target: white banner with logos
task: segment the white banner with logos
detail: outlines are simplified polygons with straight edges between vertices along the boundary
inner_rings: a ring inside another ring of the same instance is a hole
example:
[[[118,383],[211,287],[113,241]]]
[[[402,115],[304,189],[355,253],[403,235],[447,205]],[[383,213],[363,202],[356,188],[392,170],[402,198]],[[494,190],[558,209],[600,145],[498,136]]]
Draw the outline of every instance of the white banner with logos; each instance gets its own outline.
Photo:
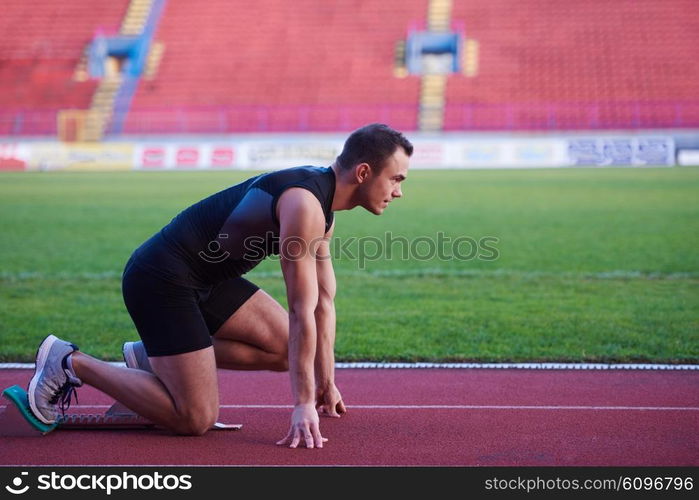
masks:
[[[330,165],[341,151],[342,140],[308,140],[271,140],[233,141],[226,143],[179,143],[175,142],[147,143],[137,146],[135,154],[135,169],[207,169],[228,168],[261,170],[283,168],[301,165]]]
[[[133,156],[134,145],[130,143],[67,143],[55,141],[51,142],[44,141],[17,143],[5,143],[0,140],[0,170],[85,170],[100,171],[129,170],[134,167]]]
[[[650,166],[675,165],[675,148],[673,139],[669,137],[650,137],[638,136],[636,137],[606,137],[574,139],[568,139],[568,155],[574,166]]]
[[[0,171],[7,170],[24,170],[28,168],[31,157],[30,149],[27,144],[12,142],[0,142]]]
[[[237,159],[236,149],[233,144],[196,143],[188,144],[164,143],[152,143],[138,144],[134,151],[134,169],[200,169],[235,168]]]
[[[678,165],[685,166],[699,166],[699,149],[680,149],[677,154],[678,161]]]
[[[340,153],[346,136],[309,136],[246,138],[234,137],[217,141],[175,140],[170,139],[95,143],[28,142],[0,142],[0,170],[51,170],[55,169],[112,170],[133,169],[146,170],[233,169],[268,170],[304,165],[329,166]],[[672,137],[643,135],[615,136],[544,136],[524,137],[457,135],[433,136],[407,133],[415,147],[410,166],[416,169],[478,169],[628,166],[662,166],[675,165],[676,148]],[[682,162],[696,162],[696,154],[683,154]]]
[[[416,150],[410,164],[416,168],[548,168],[582,166],[664,166],[675,164],[675,147],[672,137],[654,137],[633,136],[625,137],[557,138],[472,138],[425,141],[419,139],[413,140]]]
[[[135,169],[177,169],[228,168],[261,170],[291,167],[301,165],[330,165],[341,152],[343,141],[339,137],[337,140],[253,141],[232,142],[228,144],[210,144],[147,143],[136,147]],[[572,164],[566,156],[567,144],[564,140],[508,140],[490,139],[467,141],[414,139],[415,150],[410,165],[418,169],[461,168],[517,168],[566,166]]]

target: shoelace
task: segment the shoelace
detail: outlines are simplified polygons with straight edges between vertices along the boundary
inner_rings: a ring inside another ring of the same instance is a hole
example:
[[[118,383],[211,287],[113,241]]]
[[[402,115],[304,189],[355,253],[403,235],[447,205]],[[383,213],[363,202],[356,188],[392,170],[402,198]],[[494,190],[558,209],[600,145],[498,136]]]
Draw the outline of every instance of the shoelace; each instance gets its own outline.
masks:
[[[57,389],[49,400],[49,403],[54,404],[60,403],[59,407],[63,415],[65,415],[65,411],[70,408],[72,398],[75,396],[76,405],[78,401],[77,391],[75,389],[75,385],[69,379],[64,384]]]

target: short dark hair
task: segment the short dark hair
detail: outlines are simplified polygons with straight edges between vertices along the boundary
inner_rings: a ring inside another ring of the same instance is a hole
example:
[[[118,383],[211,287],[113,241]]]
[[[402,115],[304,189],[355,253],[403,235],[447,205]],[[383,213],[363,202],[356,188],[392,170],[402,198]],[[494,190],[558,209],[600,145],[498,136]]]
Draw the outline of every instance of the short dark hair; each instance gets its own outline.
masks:
[[[337,158],[340,169],[347,170],[361,163],[365,163],[380,171],[384,166],[386,160],[394,154],[398,147],[402,148],[409,157],[413,152],[413,145],[399,132],[384,124],[378,123],[372,123],[356,130],[349,136],[344,145],[342,152]]]

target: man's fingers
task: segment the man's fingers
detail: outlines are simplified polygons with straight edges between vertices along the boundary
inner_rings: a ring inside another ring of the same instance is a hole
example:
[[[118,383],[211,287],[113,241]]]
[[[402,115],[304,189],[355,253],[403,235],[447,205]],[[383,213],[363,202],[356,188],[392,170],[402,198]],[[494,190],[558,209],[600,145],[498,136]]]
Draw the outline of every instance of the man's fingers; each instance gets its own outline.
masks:
[[[293,438],[289,446],[291,448],[295,448],[298,446],[300,439],[300,432],[298,431],[297,430],[294,434]]]
[[[314,408],[314,404],[302,404],[296,405],[292,414],[290,431],[286,438],[278,442],[278,444],[289,444],[289,448],[295,448],[303,444],[307,449],[322,448],[325,440],[321,434],[320,429],[318,413],[324,411],[330,411],[331,406],[335,406],[335,402],[331,405],[325,405],[319,409]]]
[[[331,405],[327,405],[323,407],[323,413],[331,417],[336,418],[340,418],[341,414],[346,413],[346,409],[342,400],[340,400],[335,404]]]
[[[314,437],[310,430],[306,427],[304,430],[304,436],[307,449],[308,448],[314,448]]]
[[[313,438],[315,439],[315,443],[316,447],[321,448],[323,447],[323,439],[324,439],[321,435],[318,425],[313,425],[312,428]]]
[[[346,408],[343,401],[341,400],[340,400],[337,405],[337,411],[341,414],[347,413],[346,412]]]
[[[276,443],[278,445],[284,445],[290,442],[293,432],[293,428],[291,428],[286,436],[281,440]]]
[[[302,437],[307,448],[322,448],[324,443],[328,441],[328,438],[322,437],[319,428],[316,426],[311,429],[307,428],[303,429],[291,429],[285,438],[276,442],[277,445],[284,445],[289,444],[289,448],[297,448],[301,441]]]
[[[318,408],[319,414],[335,418],[339,418],[342,414],[346,413],[346,409],[341,399],[338,403],[334,404],[324,404]]]

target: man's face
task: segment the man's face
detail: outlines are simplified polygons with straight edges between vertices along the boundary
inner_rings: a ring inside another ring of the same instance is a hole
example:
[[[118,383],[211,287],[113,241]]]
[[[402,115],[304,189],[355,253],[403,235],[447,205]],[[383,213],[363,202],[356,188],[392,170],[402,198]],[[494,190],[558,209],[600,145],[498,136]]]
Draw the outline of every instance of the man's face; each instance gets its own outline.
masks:
[[[387,159],[384,168],[376,174],[376,170],[372,170],[363,186],[363,195],[362,206],[369,211],[377,215],[381,215],[391,201],[402,196],[401,184],[407,177],[407,173],[409,165],[409,158],[406,154],[403,149],[399,147],[393,155]]]

